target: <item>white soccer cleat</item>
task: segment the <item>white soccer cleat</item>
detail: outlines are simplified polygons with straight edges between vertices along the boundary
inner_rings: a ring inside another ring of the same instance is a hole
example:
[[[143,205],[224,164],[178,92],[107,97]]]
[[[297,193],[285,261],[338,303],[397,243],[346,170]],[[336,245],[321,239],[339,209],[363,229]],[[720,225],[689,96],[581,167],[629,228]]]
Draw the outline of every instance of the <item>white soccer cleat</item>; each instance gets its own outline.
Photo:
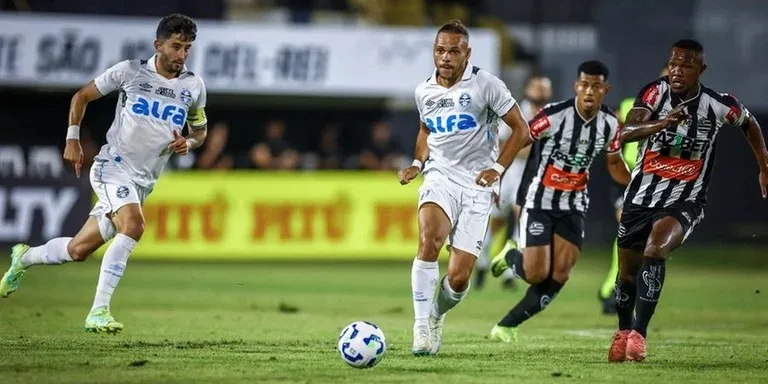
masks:
[[[429,324],[419,323],[418,322],[414,324],[413,333],[413,338],[412,353],[416,356],[425,356],[431,354],[430,337],[430,328]]]
[[[430,351],[432,355],[436,355],[440,351],[442,340],[442,333],[443,329],[444,317],[435,317],[431,315],[429,318],[429,325],[430,339],[431,349]]]

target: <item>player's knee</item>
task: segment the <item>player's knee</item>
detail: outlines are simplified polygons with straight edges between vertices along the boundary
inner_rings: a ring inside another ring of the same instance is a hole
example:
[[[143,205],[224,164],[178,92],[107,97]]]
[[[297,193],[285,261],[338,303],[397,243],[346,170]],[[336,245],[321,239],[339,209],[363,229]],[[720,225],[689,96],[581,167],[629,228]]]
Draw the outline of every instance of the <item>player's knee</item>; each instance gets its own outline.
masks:
[[[552,272],[552,278],[556,281],[562,284],[564,284],[569,280],[571,267],[561,266],[563,267],[555,267]]]
[[[437,260],[443,241],[437,234],[431,231],[425,230],[420,235],[418,258],[424,261],[433,261]]]
[[[118,232],[131,238],[137,241],[141,238],[144,232],[145,226],[144,220],[140,217],[127,220],[118,228]]]
[[[643,252],[644,257],[659,259],[663,259],[666,257],[666,253],[661,246],[659,246],[655,244],[649,244],[645,247],[644,254]]]
[[[457,269],[449,269],[447,277],[450,288],[456,292],[461,292],[465,291],[468,287],[471,274],[471,269],[466,271]]]
[[[543,265],[537,265],[530,267],[525,265],[525,273],[526,281],[531,285],[535,285],[540,283],[547,279],[550,273],[549,268]]]
[[[80,241],[71,240],[67,245],[67,252],[74,262],[81,262],[87,259],[93,251],[93,247]]]

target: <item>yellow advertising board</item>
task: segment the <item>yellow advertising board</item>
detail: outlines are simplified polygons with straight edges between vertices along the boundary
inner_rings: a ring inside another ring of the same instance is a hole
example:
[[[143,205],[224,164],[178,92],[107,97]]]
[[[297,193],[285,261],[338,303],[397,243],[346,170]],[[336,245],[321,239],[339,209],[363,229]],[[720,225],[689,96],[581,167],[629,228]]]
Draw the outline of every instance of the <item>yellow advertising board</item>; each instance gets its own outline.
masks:
[[[209,259],[284,259],[289,258],[312,259],[411,259],[417,251],[417,195],[420,179],[407,186],[400,186],[395,173],[343,172],[192,172],[188,173],[170,173],[163,175],[145,203],[144,210],[146,221],[145,232],[134,253],[134,257]]]

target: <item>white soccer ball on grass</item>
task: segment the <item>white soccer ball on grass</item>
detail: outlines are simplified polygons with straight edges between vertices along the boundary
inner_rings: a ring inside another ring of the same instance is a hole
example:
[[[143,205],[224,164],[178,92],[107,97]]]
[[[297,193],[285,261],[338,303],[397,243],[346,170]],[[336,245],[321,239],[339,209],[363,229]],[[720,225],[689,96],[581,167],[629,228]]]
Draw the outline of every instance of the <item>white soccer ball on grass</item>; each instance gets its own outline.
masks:
[[[357,321],[350,324],[344,328],[339,337],[338,346],[338,351],[343,361],[352,367],[361,369],[373,367],[379,363],[383,357],[386,351],[386,343],[384,333],[379,327],[372,323],[364,321]]]

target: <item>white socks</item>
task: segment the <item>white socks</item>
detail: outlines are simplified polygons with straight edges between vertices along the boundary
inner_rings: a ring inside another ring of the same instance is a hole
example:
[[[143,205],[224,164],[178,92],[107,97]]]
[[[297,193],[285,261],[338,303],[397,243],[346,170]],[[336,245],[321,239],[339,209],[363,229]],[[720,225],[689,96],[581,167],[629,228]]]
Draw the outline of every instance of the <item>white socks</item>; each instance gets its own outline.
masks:
[[[128,259],[137,244],[135,240],[123,234],[117,234],[112,242],[107,249],[101,263],[101,268],[92,310],[104,306],[109,307],[112,295],[122,276]]]
[[[411,278],[414,312],[414,316],[417,324],[420,323],[426,324],[433,304],[435,291],[439,275],[439,266],[437,261],[431,262],[422,261],[418,259],[414,259],[412,267],[412,273]]]
[[[42,264],[55,265],[73,261],[67,251],[67,247],[72,238],[70,237],[59,237],[48,241],[46,244],[39,246],[30,248],[22,257],[21,262],[26,267]]]
[[[456,292],[450,287],[447,276],[442,279],[441,287],[437,297],[436,303],[434,306],[432,315],[435,317],[443,318],[446,313],[460,302],[467,294],[469,290],[469,286],[462,292]]]

